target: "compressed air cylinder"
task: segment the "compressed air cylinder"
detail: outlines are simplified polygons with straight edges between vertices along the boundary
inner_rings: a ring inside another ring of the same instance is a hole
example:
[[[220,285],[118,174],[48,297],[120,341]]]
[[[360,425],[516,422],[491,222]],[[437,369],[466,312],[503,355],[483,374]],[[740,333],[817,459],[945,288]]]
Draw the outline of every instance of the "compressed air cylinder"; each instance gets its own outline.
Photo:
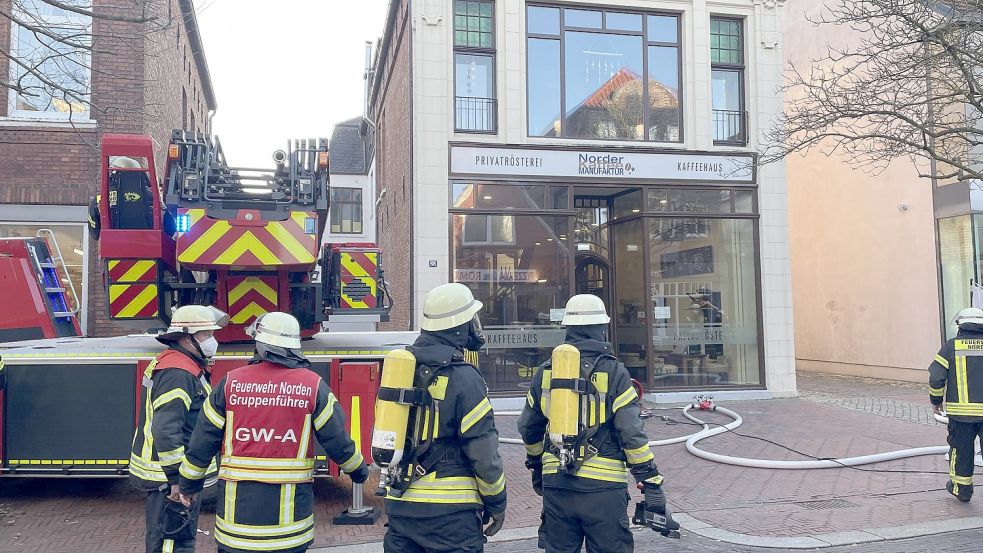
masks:
[[[372,459],[380,468],[398,464],[403,456],[411,406],[393,401],[377,399],[375,407],[375,420],[372,441]],[[415,356],[406,350],[393,350],[385,356],[381,380],[381,388],[410,389],[413,385],[416,363]]]
[[[579,407],[580,395],[577,391],[567,388],[555,388],[551,385],[550,392],[549,414],[548,412],[550,438],[553,443],[561,447],[564,441],[564,437],[571,438],[579,434],[580,411]],[[552,355],[552,369],[551,380],[580,378],[580,352],[574,346],[567,344],[561,344],[554,349]]]

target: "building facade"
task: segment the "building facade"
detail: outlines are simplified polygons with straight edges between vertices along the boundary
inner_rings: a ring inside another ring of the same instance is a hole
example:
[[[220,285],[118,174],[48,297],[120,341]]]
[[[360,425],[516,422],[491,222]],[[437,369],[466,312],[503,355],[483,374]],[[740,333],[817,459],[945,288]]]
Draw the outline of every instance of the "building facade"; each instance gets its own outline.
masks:
[[[374,201],[375,191],[373,159],[374,155],[374,141],[370,127],[361,116],[336,124],[329,143],[330,161],[329,177],[331,193],[328,223],[322,236],[322,243],[356,243],[375,242],[376,234],[374,215]]]
[[[45,228],[53,230],[75,291],[83,333],[101,337],[125,332],[108,321],[102,268],[98,262],[97,244],[86,233],[87,206],[99,189],[100,170],[99,147],[103,133],[133,133],[150,135],[155,142],[159,173],[172,128],[208,131],[209,115],[217,108],[191,0],[155,0],[148,3],[148,13],[155,15],[151,23],[125,23],[106,18],[82,16],[38,2],[17,2],[16,9],[32,6],[38,11],[26,15],[56,29],[73,29],[92,38],[92,51],[77,54],[77,63],[66,62],[48,69],[46,75],[67,79],[88,91],[87,102],[64,100],[54,89],[47,94],[21,94],[9,88],[0,88],[0,237],[31,236]],[[0,44],[11,44],[14,57],[24,62],[50,55],[51,47],[38,43],[34,33],[5,19],[0,22]],[[132,16],[121,3],[104,0],[93,1],[95,14]],[[14,82],[23,77],[23,70],[7,58],[0,58],[0,74]],[[11,0],[0,0],[0,12],[11,9]]]
[[[559,325],[566,300],[575,293],[594,293],[604,300],[612,316],[609,336],[632,375],[654,393],[691,390],[764,390],[771,396],[794,394],[793,336],[784,165],[754,166],[757,137],[783,105],[774,92],[782,68],[781,1],[667,2],[644,0],[577,2],[479,0],[393,1],[377,57],[370,103],[377,134],[377,226],[396,303],[391,327],[417,329],[426,292],[447,281],[464,282],[485,305],[482,317],[490,343],[480,352],[480,365],[492,392],[518,394],[565,333]]]

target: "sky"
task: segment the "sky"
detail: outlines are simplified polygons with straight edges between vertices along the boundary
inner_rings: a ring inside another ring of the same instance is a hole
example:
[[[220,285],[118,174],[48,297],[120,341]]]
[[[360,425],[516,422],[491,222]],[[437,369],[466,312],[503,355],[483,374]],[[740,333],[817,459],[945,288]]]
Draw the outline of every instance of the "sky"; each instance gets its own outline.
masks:
[[[329,137],[335,124],[362,114],[363,107],[365,40],[375,42],[382,34],[388,0],[280,0],[273,2],[254,0],[194,0],[205,52],[218,105],[213,121],[213,133],[219,136],[228,161],[233,166],[273,167],[272,154],[275,149],[285,149],[287,139]]]

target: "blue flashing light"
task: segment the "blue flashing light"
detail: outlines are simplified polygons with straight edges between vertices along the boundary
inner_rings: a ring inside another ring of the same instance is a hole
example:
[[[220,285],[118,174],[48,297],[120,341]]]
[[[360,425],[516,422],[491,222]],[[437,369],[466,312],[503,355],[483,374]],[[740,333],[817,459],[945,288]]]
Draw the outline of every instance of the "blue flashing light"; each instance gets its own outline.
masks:
[[[190,215],[186,214],[181,214],[176,217],[176,228],[177,232],[187,232],[190,228],[191,224]]]

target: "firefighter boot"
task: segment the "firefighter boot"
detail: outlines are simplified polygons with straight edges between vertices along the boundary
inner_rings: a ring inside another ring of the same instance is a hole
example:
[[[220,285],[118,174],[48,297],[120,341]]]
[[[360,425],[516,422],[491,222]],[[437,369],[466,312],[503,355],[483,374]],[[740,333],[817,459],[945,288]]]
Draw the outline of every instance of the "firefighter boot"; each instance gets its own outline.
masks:
[[[973,491],[972,487],[966,486],[956,486],[952,481],[946,482],[946,490],[960,501],[966,503],[970,502]]]

